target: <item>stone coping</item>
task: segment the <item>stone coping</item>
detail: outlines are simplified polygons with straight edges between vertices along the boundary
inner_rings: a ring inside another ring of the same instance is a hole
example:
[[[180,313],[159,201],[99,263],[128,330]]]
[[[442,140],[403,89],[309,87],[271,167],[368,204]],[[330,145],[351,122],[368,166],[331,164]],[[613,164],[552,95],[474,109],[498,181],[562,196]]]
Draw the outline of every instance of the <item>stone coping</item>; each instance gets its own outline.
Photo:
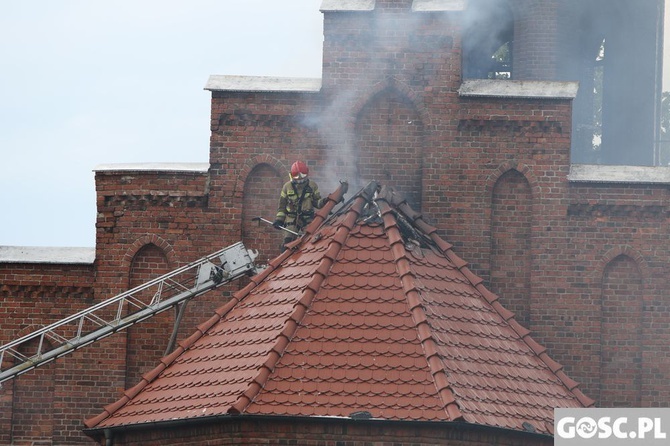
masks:
[[[0,263],[37,263],[60,264],[93,264],[95,257],[95,248],[83,247],[43,247],[21,246],[0,246]]]
[[[588,182],[597,183],[649,184],[670,184],[670,167],[662,166],[637,166],[615,165],[600,165],[572,164],[568,178],[569,182],[582,183]]]
[[[204,89],[211,91],[239,91],[262,92],[304,92],[315,93],[321,90],[321,78],[304,78],[282,77],[260,76],[220,75],[210,75],[207,83]]]
[[[412,6],[412,11],[421,12],[429,12],[452,11],[462,11],[466,9],[466,0],[414,0]]]
[[[118,163],[116,164],[102,164],[97,166],[92,170],[95,172],[107,172],[130,171],[142,172],[143,171],[177,172],[207,172],[209,168],[209,163]]]
[[[578,89],[578,82],[538,81],[502,80],[478,79],[469,79],[463,81],[458,91],[459,95],[465,97],[492,97],[515,98],[561,99],[575,99]]]
[[[352,11],[372,11],[375,7],[375,0],[323,0],[320,7],[320,12]]]
[[[323,0],[319,10],[322,12],[342,12],[365,11],[374,11],[376,3],[375,0]],[[414,0],[412,4],[412,11],[419,12],[463,11],[466,7],[466,0]]]

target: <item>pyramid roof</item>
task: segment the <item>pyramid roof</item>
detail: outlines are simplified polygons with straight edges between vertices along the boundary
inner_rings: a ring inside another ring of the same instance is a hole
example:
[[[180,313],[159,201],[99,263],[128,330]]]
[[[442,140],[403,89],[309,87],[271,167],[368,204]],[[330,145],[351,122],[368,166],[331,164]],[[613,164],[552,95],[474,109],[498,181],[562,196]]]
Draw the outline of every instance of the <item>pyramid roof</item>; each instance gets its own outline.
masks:
[[[362,413],[378,420],[455,421],[516,430],[553,434],[553,408],[587,407],[593,404],[563,370],[500,303],[498,297],[483,286],[483,282],[422,217],[395,191],[372,182],[343,204],[346,183],[332,193],[303,236],[292,244],[196,331],[120,399],[86,422],[88,428],[96,429],[239,414],[314,417],[346,417]]]

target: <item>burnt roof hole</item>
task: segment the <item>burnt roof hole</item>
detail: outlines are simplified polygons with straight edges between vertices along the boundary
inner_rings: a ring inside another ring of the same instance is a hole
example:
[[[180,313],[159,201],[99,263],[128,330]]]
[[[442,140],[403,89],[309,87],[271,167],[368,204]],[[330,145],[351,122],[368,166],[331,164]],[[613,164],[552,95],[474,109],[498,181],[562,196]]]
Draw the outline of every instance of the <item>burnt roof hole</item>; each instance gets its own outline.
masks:
[[[363,220],[363,224],[377,224],[382,223],[381,211],[378,206],[376,202],[373,200],[366,203],[360,215]]]
[[[421,233],[401,214],[395,211],[393,211],[399,229],[402,237],[405,243],[406,249],[411,250],[415,247],[427,248],[426,237]]]

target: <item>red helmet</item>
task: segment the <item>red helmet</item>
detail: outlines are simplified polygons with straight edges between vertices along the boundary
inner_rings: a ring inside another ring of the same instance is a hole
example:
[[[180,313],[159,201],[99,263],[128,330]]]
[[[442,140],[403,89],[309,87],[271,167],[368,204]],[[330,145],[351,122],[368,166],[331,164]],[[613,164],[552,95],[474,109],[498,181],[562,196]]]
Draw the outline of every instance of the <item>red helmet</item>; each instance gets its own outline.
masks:
[[[305,163],[301,161],[296,161],[291,167],[291,179],[295,181],[299,181],[303,180],[303,181],[307,178],[309,171],[308,167]]]

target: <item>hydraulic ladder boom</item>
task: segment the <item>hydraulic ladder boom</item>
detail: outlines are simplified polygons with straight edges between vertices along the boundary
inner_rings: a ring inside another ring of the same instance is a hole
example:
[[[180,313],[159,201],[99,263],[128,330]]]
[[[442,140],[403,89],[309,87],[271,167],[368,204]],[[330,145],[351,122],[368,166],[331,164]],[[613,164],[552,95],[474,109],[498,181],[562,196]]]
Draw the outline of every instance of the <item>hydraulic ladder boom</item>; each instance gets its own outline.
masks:
[[[257,272],[253,261],[259,253],[246,249],[241,241],[230,246],[141,285],[36,331],[0,347],[0,383],[33,369],[153,316],[214,288],[247,274]],[[5,368],[5,363],[11,366]],[[30,349],[30,353],[24,353]]]

